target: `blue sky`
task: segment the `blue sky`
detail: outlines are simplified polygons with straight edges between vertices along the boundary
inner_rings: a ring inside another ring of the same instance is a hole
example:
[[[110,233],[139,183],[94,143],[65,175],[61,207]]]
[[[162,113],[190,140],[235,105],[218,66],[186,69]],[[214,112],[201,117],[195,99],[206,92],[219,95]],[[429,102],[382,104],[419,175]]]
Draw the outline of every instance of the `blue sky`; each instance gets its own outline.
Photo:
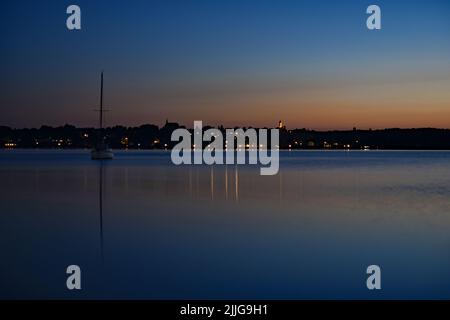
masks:
[[[385,1],[241,0],[223,0],[71,1],[30,1],[3,1],[1,13],[1,72],[0,125],[23,127],[69,123],[88,126],[95,125],[95,115],[91,111],[97,104],[99,72],[105,70],[106,104],[113,110],[107,117],[108,124],[135,125],[145,123],[161,124],[167,118],[188,124],[197,119],[215,125],[272,125],[280,119],[285,119],[289,126],[323,129],[358,127],[404,127],[425,126],[450,127],[450,102],[450,2],[442,0]],[[82,31],[68,31],[65,26],[66,6],[77,3],[82,9]],[[375,3],[382,8],[382,31],[369,31],[366,27],[366,7]]]

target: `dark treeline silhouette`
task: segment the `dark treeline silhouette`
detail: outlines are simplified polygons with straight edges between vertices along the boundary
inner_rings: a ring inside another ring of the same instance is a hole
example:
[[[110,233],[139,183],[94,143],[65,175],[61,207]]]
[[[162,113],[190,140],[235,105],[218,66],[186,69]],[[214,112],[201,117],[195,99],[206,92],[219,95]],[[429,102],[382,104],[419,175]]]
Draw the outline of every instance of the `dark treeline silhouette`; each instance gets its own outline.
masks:
[[[162,128],[149,124],[136,127],[115,126],[102,129],[88,128],[77,128],[71,125],[56,127],[43,126],[38,129],[14,129],[0,125],[0,148],[63,148],[67,149],[92,148],[99,136],[106,136],[110,146],[115,149],[170,149],[177,143],[171,141],[171,134],[176,128],[185,128],[176,123],[167,122]],[[412,129],[359,130],[355,129],[346,131],[318,131],[303,129],[286,130],[283,126],[280,130],[280,149],[399,149],[450,150],[450,129],[436,129],[430,128]],[[225,134],[225,127],[218,128]],[[204,130],[212,127],[203,127]]]

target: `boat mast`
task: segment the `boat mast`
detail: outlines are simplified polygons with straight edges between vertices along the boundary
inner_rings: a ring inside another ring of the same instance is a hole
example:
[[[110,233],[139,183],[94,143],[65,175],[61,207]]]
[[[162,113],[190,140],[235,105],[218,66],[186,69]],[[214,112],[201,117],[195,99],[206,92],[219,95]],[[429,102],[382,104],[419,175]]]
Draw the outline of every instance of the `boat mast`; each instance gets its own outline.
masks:
[[[103,72],[102,70],[101,77],[101,86],[100,103],[100,120],[99,118],[100,124],[100,129],[104,128],[103,127]]]

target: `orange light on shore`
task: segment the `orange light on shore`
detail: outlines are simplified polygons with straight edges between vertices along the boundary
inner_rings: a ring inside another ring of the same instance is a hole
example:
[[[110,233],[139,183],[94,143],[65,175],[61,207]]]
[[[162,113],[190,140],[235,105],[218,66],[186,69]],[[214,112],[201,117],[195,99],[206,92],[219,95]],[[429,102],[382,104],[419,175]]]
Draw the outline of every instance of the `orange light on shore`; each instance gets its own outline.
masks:
[[[7,148],[15,148],[17,145],[14,143],[6,143],[3,145]]]

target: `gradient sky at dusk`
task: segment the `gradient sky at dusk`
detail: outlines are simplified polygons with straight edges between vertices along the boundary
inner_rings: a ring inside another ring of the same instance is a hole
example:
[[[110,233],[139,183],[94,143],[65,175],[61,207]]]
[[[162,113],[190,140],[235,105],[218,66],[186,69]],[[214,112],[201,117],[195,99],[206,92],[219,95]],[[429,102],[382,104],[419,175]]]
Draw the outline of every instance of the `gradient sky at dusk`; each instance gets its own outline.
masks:
[[[70,124],[81,126],[95,126],[97,118],[93,110],[98,105],[99,75],[101,70],[105,71],[105,104],[113,110],[107,114],[106,124],[139,125],[145,123],[162,124],[166,118],[191,126],[195,119],[213,125],[273,126],[279,119],[285,120],[288,126],[318,129],[378,128],[393,127],[450,127],[450,1],[446,0],[326,0],[132,0],[18,1],[3,1],[0,11],[1,59],[0,125],[16,127]],[[66,30],[66,6],[77,3],[82,9],[82,31]],[[366,7],[377,3],[382,9],[382,31],[369,31],[366,27]]]

